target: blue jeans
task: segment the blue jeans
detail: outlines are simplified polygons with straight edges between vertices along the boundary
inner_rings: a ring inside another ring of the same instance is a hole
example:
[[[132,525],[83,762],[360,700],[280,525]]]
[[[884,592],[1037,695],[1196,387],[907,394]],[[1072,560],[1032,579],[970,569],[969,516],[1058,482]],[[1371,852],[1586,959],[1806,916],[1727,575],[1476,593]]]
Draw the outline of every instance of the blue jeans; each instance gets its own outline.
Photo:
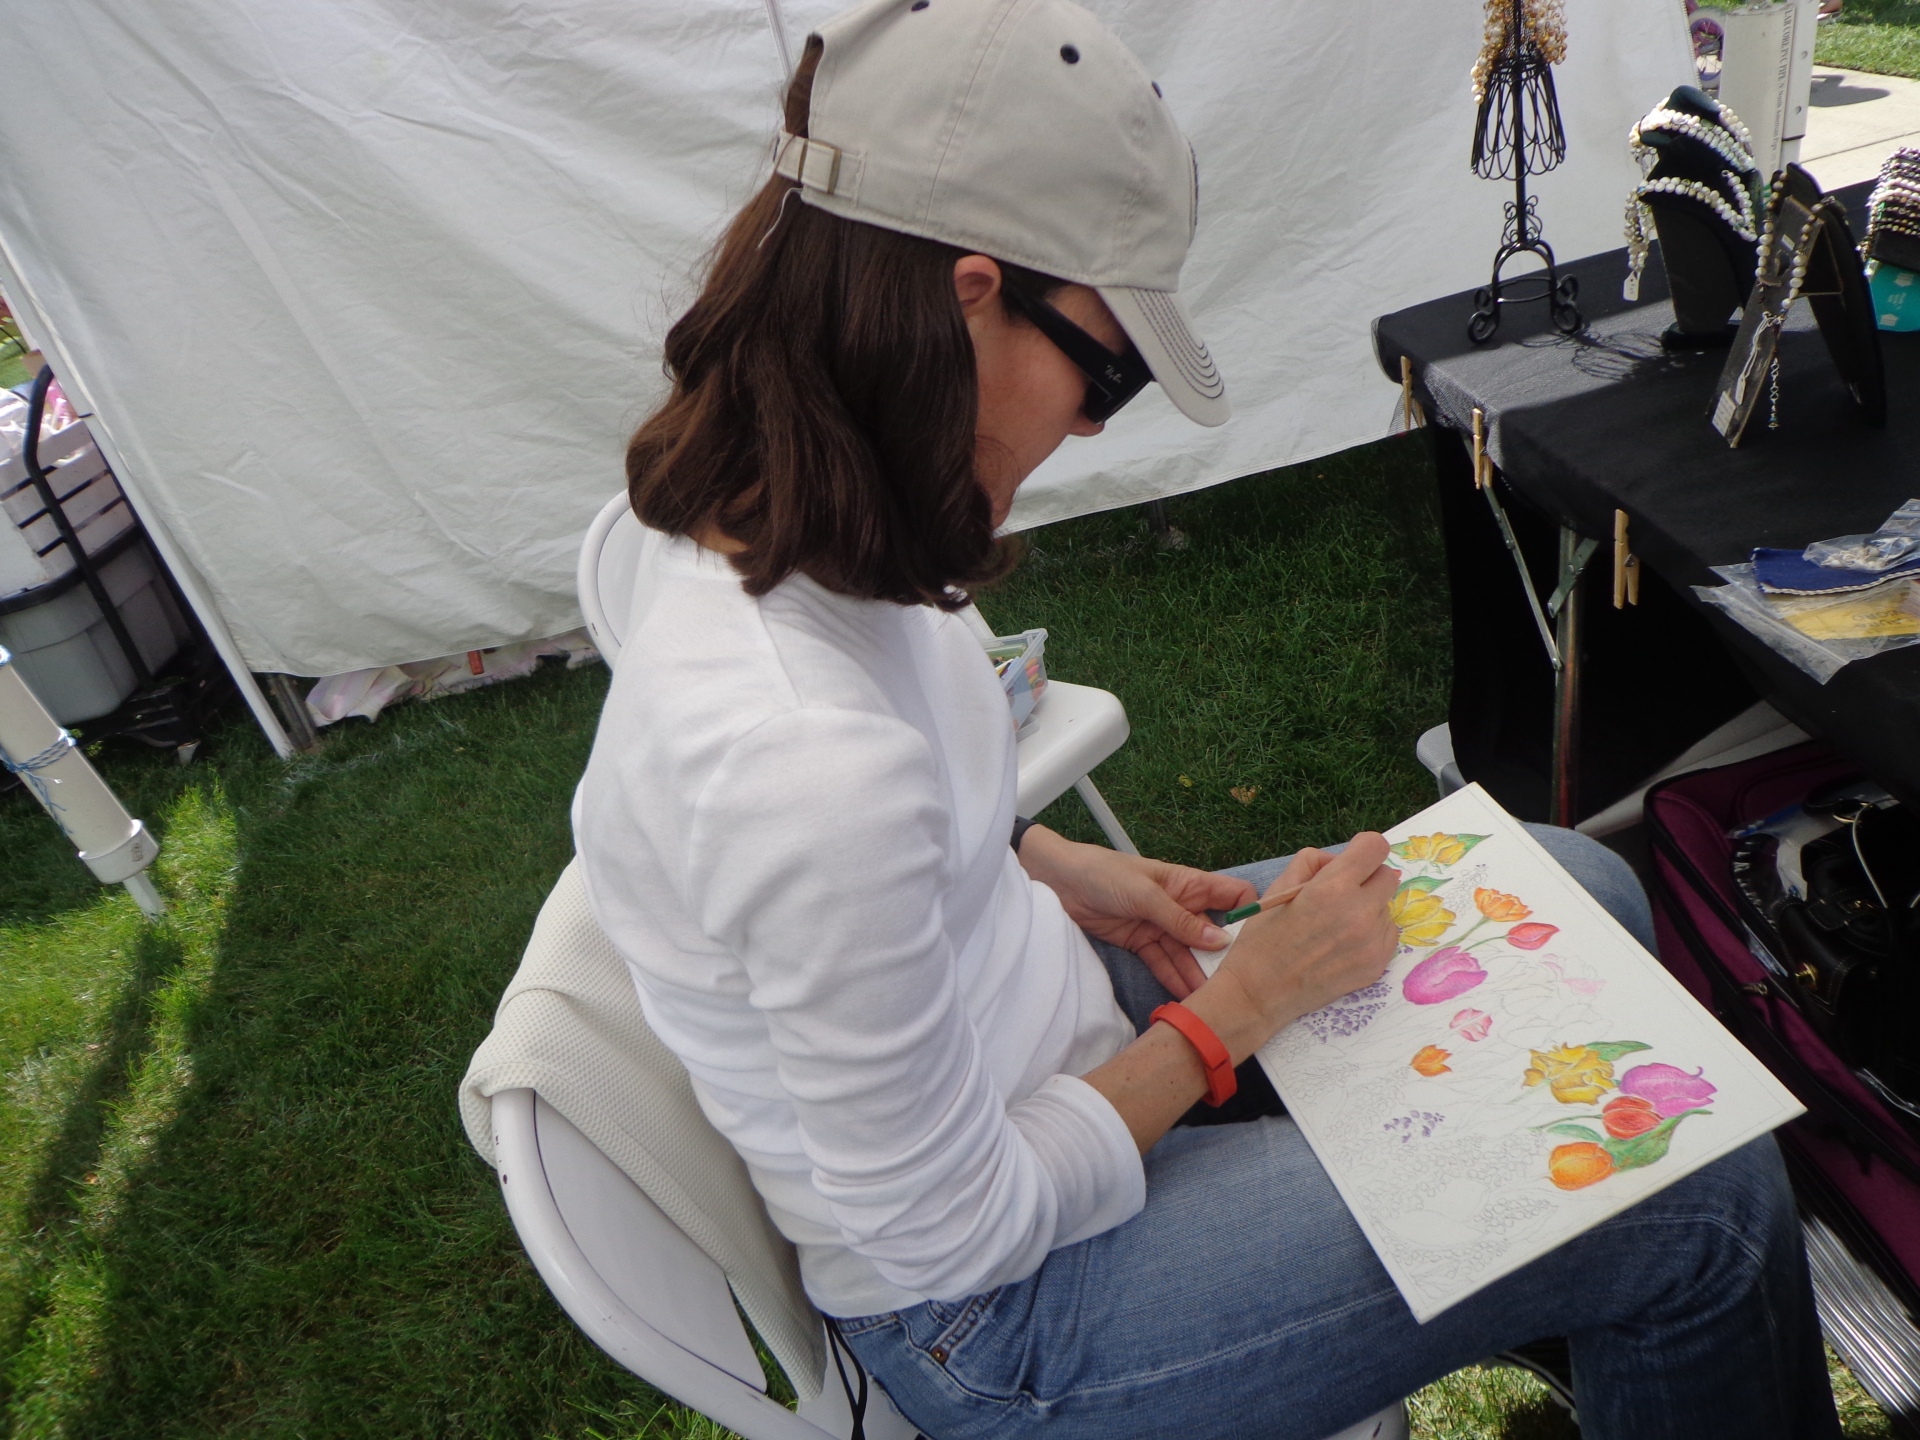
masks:
[[[850,1346],[903,1412],[932,1440],[1039,1435],[1106,1440],[1163,1435],[1320,1440],[1460,1367],[1540,1337],[1568,1336],[1586,1440],[1829,1439],[1838,1435],[1792,1195],[1773,1141],[1762,1139],[1689,1176],[1421,1325],[1412,1316],[1292,1120],[1272,1114],[1240,1124],[1175,1128],[1146,1155],[1147,1205],[1124,1225],[1050,1254],[1032,1277],[978,1296],[838,1322]],[[1652,941],[1646,901],[1627,867],[1607,849],[1568,832],[1529,827],[1564,866],[1644,944]],[[1133,955],[1101,946],[1122,1005],[1143,1029],[1148,1011],[1168,997]],[[1278,859],[1234,870],[1264,889],[1284,865]]]

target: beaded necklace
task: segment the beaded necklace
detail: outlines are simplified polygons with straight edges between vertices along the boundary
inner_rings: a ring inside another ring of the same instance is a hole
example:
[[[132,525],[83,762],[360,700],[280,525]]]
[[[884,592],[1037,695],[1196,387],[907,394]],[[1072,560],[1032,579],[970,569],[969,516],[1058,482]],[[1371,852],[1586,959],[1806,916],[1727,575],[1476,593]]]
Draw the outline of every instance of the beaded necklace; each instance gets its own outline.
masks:
[[[1898,151],[1886,161],[1876,186],[1868,199],[1868,223],[1866,236],[1860,248],[1864,258],[1877,234],[1889,232],[1920,237],[1920,149],[1907,148]]]
[[[1523,0],[1520,25],[1515,26],[1512,0],[1486,0],[1482,49],[1472,69],[1472,81],[1476,104],[1485,99],[1488,79],[1504,52],[1518,49],[1527,41],[1532,41],[1548,64],[1561,64],[1567,53],[1567,39],[1563,0]]]
[[[1658,152],[1643,139],[1648,131],[1682,135],[1706,147],[1724,162],[1720,189],[1699,180],[1671,177],[1646,179],[1630,193],[1626,206],[1625,231],[1629,253],[1629,271],[1623,286],[1624,299],[1638,300],[1641,279],[1653,239],[1653,217],[1646,201],[1649,195],[1664,194],[1687,198],[1714,211],[1740,238],[1753,243],[1759,237],[1755,201],[1758,173],[1749,131],[1732,111],[1721,105],[1713,122],[1663,105],[1654,109],[1630,130],[1629,148],[1645,177],[1658,161]]]

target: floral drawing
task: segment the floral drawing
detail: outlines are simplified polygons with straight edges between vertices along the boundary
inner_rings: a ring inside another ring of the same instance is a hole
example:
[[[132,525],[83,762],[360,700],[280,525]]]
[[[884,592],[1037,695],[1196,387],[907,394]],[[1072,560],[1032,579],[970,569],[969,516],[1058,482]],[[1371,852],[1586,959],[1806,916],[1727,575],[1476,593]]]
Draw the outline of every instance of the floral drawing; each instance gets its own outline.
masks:
[[[1661,1118],[1653,1105],[1640,1097],[1619,1094],[1602,1108],[1601,1119],[1609,1137],[1624,1139],[1631,1138],[1657,1127]]]
[[[1596,1041],[1581,1045],[1563,1045],[1547,1051],[1530,1051],[1531,1061],[1523,1076],[1523,1085],[1533,1087],[1545,1083],[1553,1098],[1563,1104],[1594,1104],[1606,1091],[1618,1088],[1612,1063],[1627,1054],[1651,1048],[1638,1041]]]
[[[1326,1007],[1302,1017],[1299,1023],[1323,1043],[1358,1033],[1383,1009],[1390,992],[1387,982],[1383,980],[1342,997]]]
[[[1573,1104],[1578,1098],[1592,1104],[1609,1087],[1620,1091],[1595,1114],[1535,1127],[1570,1141],[1555,1147],[1548,1157],[1548,1178],[1565,1191],[1584,1188],[1617,1173],[1655,1163],[1668,1153],[1675,1130],[1690,1115],[1713,1113],[1704,1106],[1718,1090],[1699,1069],[1691,1073],[1670,1065],[1655,1063],[1634,1066],[1613,1083],[1610,1063],[1595,1052],[1629,1046],[1646,1049],[1635,1042],[1602,1043],[1583,1047],[1564,1047],[1544,1055],[1537,1051],[1524,1083],[1534,1086],[1541,1062],[1566,1061],[1560,1073],[1574,1076],[1572,1051],[1581,1053],[1579,1072],[1589,1083],[1555,1091],[1555,1098]],[[1602,1130],[1593,1130],[1587,1121],[1599,1121]]]
[[[1497,923],[1525,921],[1533,912],[1515,896],[1486,888],[1481,888],[1474,891],[1475,906],[1487,920]]]
[[[1615,1166],[1612,1158],[1602,1144],[1595,1142],[1576,1142],[1555,1147],[1549,1158],[1549,1177],[1555,1185],[1564,1190],[1581,1189],[1613,1174]]]
[[[1710,1103],[1718,1088],[1706,1080],[1699,1069],[1691,1074],[1671,1065],[1651,1063],[1636,1066],[1622,1075],[1619,1087],[1623,1094],[1648,1102],[1663,1120]]]
[[[1428,865],[1444,868],[1457,864],[1475,846],[1490,837],[1481,835],[1435,833],[1431,835],[1413,837],[1390,847],[1390,853],[1398,859],[1415,866]]]
[[[1381,1128],[1390,1134],[1396,1134],[1403,1144],[1415,1138],[1430,1138],[1445,1117],[1438,1113],[1415,1110],[1384,1123]]]
[[[1402,981],[1402,995],[1413,1004],[1422,1005],[1438,1004],[1455,998],[1483,982],[1487,975],[1477,959],[1456,947],[1448,947],[1434,953],[1414,966]]]
[[[1558,980],[1576,993],[1583,995],[1596,995],[1604,989],[1606,984],[1605,980],[1567,975],[1562,965],[1555,959],[1543,958],[1542,965],[1547,969],[1553,972]]]
[[[1422,948],[1435,944],[1454,922],[1455,914],[1446,909],[1440,900],[1422,887],[1409,883],[1400,888],[1390,902],[1389,915],[1399,928],[1401,943]]]
[[[1465,952],[1504,940],[1518,950],[1537,950],[1560,931],[1558,926],[1530,920],[1533,911],[1520,897],[1488,887],[1475,887],[1471,893],[1478,916],[1442,949]],[[1443,874],[1414,874],[1402,882],[1389,907],[1404,945],[1419,948],[1440,945],[1456,918],[1435,893],[1449,883]],[[1391,848],[1409,866],[1442,870],[1459,859],[1485,836],[1438,834],[1413,838]],[[1457,990],[1415,1003],[1436,1003],[1461,992]],[[1506,927],[1476,939],[1472,937],[1489,925]],[[1462,988],[1476,982],[1466,978],[1453,982]],[[1460,970],[1463,977],[1473,972]]]
[[[1449,1023],[1451,1028],[1469,1042],[1477,1042],[1486,1038],[1492,1027],[1492,1017],[1483,1011],[1469,1008],[1457,1012]]]
[[[1431,1078],[1443,1073],[1450,1073],[1451,1067],[1446,1063],[1451,1057],[1450,1052],[1435,1045],[1427,1045],[1417,1052],[1410,1063],[1412,1068],[1423,1076]]]

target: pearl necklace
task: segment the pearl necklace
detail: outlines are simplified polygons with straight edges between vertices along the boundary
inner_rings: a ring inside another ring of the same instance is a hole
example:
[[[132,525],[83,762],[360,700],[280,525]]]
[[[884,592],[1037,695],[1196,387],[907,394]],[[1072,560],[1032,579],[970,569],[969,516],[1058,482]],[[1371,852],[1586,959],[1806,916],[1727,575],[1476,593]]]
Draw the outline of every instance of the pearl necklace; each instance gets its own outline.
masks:
[[[1656,156],[1642,138],[1644,131],[1665,131],[1682,134],[1712,149],[1735,171],[1745,173],[1757,171],[1750,134],[1734,113],[1722,107],[1718,124],[1689,113],[1660,107],[1649,113],[1630,131],[1629,144],[1645,173]]]
[[[1701,181],[1678,178],[1664,178],[1645,181],[1629,195],[1626,210],[1626,235],[1629,252],[1629,272],[1623,287],[1623,297],[1631,302],[1638,299],[1640,282],[1653,238],[1649,232],[1654,220],[1645,199],[1651,194],[1669,194],[1690,199],[1711,209],[1741,238],[1750,242],[1756,240],[1756,220],[1752,201],[1746,188],[1732,172],[1723,170],[1723,178],[1737,199],[1737,209],[1718,191]]]
[[[1652,241],[1653,216],[1645,201],[1650,194],[1666,194],[1690,199],[1714,211],[1742,240],[1755,241],[1758,225],[1755,210],[1755,191],[1760,189],[1750,132],[1731,110],[1718,105],[1715,121],[1662,105],[1649,112],[1629,133],[1629,149],[1645,176],[1660,158],[1643,137],[1645,133],[1659,131],[1685,136],[1708,148],[1726,164],[1720,175],[1725,192],[1699,180],[1663,177],[1643,180],[1627,198],[1625,231],[1629,253],[1629,270],[1623,286],[1623,298],[1635,302]]]
[[[1548,64],[1558,64],[1565,59],[1567,45],[1564,0],[1523,0],[1521,22],[1517,32],[1514,25],[1511,0],[1486,0],[1482,48],[1471,73],[1475,102],[1485,100],[1487,83],[1503,54],[1531,38]]]

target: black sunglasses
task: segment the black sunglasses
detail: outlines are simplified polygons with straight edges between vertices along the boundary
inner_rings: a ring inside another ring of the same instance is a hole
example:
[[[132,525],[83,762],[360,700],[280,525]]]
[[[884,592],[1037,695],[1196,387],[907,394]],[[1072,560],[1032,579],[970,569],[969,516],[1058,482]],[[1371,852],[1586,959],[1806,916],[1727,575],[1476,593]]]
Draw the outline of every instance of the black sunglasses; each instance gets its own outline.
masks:
[[[1125,353],[1117,354],[1052,306],[1003,275],[1002,294],[1088,377],[1082,412],[1092,423],[1104,423],[1155,378],[1131,343]]]

